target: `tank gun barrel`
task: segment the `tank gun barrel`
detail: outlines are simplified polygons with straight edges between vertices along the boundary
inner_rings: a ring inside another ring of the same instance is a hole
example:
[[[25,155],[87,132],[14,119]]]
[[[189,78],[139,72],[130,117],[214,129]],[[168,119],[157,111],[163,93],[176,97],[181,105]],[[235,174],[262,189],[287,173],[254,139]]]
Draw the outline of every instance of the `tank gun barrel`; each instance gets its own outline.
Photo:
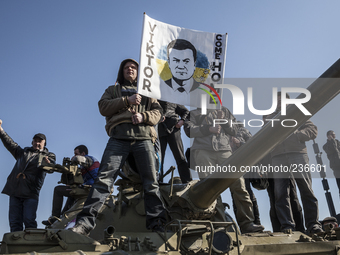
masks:
[[[268,123],[258,132],[244,145],[238,149],[235,153],[222,164],[222,166],[235,166],[238,171],[231,173],[215,173],[191,187],[188,194],[192,203],[199,208],[208,208],[219,195],[225,190],[237,179],[244,175],[244,172],[239,171],[241,166],[250,166],[254,165],[272,150],[277,145],[283,141],[311,117],[302,113],[296,105],[288,105],[286,115],[277,114],[274,119],[279,119],[280,123],[285,119],[294,119],[299,123],[294,127],[286,127],[279,125],[274,128]],[[340,59],[339,59],[307,88],[311,94],[311,98],[308,102],[304,103],[305,108],[313,115],[314,115],[329,102],[340,93]],[[304,98],[304,94],[300,94],[297,98]]]

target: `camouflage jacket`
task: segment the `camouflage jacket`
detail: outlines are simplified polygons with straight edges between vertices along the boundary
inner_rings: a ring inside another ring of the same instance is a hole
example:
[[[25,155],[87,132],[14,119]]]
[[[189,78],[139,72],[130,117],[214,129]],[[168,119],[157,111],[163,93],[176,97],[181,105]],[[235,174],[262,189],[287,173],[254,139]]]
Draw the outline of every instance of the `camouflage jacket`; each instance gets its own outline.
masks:
[[[229,126],[230,122],[236,123],[236,119],[232,114],[227,108],[223,107],[223,118],[229,122],[226,124],[221,124],[221,132],[218,134],[214,134],[209,131],[209,128],[213,126],[214,119],[218,119],[217,110],[209,110],[207,115],[201,115],[201,109],[198,109],[190,111],[188,119],[184,125],[184,129],[187,136],[195,139],[190,150],[196,150],[196,149],[212,151],[231,151],[230,141],[230,137],[237,135],[238,126],[235,124]]]

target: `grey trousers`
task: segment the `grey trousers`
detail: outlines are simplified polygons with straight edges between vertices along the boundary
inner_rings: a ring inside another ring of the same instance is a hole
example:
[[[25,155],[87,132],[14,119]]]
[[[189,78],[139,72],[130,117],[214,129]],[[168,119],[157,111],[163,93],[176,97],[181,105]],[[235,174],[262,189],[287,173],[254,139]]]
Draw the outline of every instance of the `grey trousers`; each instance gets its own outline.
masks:
[[[299,189],[304,212],[305,221],[305,225],[307,229],[307,233],[316,228],[321,228],[321,225],[318,220],[319,216],[318,207],[318,202],[312,189],[312,181],[310,172],[304,171],[301,172],[297,171],[293,172],[280,173],[277,179],[274,173],[274,183],[275,205],[277,215],[281,225],[281,230],[287,229],[291,229],[295,230],[296,225],[293,218],[292,208],[290,202],[290,186],[291,178],[295,181]],[[302,166],[308,165],[309,163],[308,155],[301,153],[288,153],[272,157],[272,162],[273,166],[286,166],[293,171],[296,165],[302,164]]]

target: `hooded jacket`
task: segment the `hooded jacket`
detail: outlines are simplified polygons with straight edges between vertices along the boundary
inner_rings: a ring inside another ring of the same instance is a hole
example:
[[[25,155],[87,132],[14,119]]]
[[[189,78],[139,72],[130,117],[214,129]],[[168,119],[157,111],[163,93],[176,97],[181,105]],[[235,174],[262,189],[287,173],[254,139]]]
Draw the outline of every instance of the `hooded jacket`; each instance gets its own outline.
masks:
[[[137,93],[137,87],[136,82],[132,83],[124,79],[123,70],[124,67],[127,62],[134,62],[138,67],[138,63],[132,59],[126,59],[121,64],[118,72],[116,84],[108,87],[105,91],[98,103],[100,113],[106,118],[106,124],[105,128],[109,136],[117,139],[140,140],[150,139],[155,140],[157,136],[157,134],[153,126],[159,122],[162,114],[162,109],[157,100],[143,96],[140,105],[130,105],[127,98]],[[140,113],[143,115],[143,123],[136,125],[132,124],[132,120],[133,112]]]
[[[32,149],[34,147],[28,147],[22,148],[16,143],[8,135],[5,131],[0,131],[0,137],[3,143],[6,148],[13,156],[17,160],[8,178],[2,193],[11,196],[19,198],[30,198],[38,200],[40,191],[42,187],[46,174],[46,172],[41,169],[37,167],[38,163],[39,155],[47,156],[51,163],[55,163],[56,158],[54,153],[49,152],[46,147],[41,151]]]

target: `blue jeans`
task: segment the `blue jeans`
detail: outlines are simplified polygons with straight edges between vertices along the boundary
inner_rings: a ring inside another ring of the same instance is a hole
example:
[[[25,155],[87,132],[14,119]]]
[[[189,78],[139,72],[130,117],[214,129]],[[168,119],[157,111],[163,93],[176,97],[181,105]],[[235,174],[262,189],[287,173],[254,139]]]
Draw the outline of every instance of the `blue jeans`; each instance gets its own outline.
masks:
[[[144,192],[144,197],[146,217],[146,227],[151,228],[155,225],[157,220],[164,222],[166,219],[164,206],[160,196],[159,187],[156,176],[155,157],[155,151],[151,140],[122,140],[110,138],[105,149],[100,166],[98,175],[91,189],[82,211],[77,216],[77,223],[82,224],[91,231],[95,226],[95,220],[100,209],[109,195],[110,195],[111,189],[119,171],[122,167],[126,159],[131,152],[134,157],[135,162],[143,184]]]
[[[318,202],[312,190],[312,181],[310,172],[297,172],[292,173],[284,173],[279,176],[283,178],[274,178],[275,205],[277,216],[281,224],[281,230],[290,228],[295,230],[295,222],[294,222],[292,209],[290,201],[290,182],[295,180],[296,183],[299,189],[305,217],[305,225],[307,229],[307,233],[317,228],[321,228],[321,225],[318,220],[319,216],[318,209]],[[296,164],[308,165],[309,163],[308,155],[301,153],[289,153],[281,155],[275,156],[272,159],[273,166],[292,166]],[[282,175],[287,175],[284,179]]]
[[[9,202],[9,215],[10,231],[13,232],[18,231],[22,231],[23,229],[23,225],[25,225],[25,229],[30,228],[37,228],[36,215],[36,213],[38,205],[38,200],[29,198],[22,198],[12,197],[11,195]]]

